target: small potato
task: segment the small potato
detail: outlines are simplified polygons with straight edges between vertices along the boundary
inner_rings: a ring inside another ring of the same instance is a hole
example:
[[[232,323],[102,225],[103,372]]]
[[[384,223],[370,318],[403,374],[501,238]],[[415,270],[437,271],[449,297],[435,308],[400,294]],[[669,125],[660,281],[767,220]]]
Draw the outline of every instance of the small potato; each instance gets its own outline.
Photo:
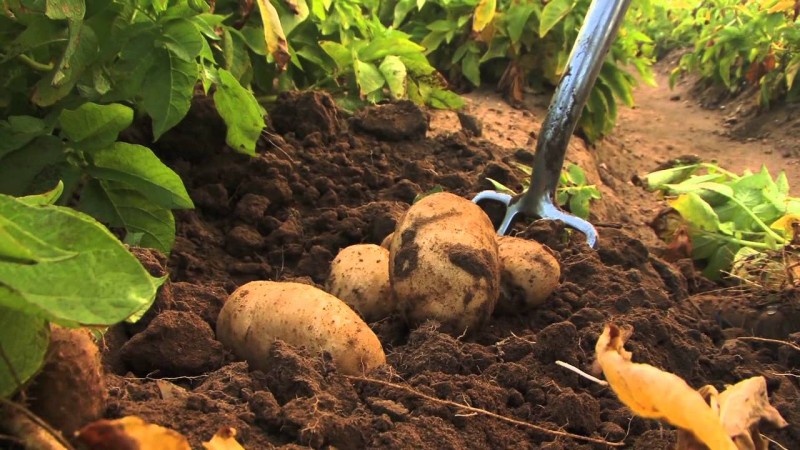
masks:
[[[217,338],[240,358],[245,359],[254,369],[264,369],[267,355],[274,341],[279,339],[295,346],[304,346],[312,352],[326,351],[330,353],[339,371],[349,375],[363,374],[385,363],[385,354],[377,337],[362,319],[341,300],[313,286],[290,282],[254,281],[240,287],[230,295],[223,307],[217,321]]]
[[[341,250],[331,264],[331,271],[326,286],[327,291],[343,301],[357,312],[368,322],[373,322],[388,317],[396,311],[396,303],[392,294],[389,281],[389,250],[374,244],[357,244],[345,248]]]
[[[380,245],[382,248],[389,249],[394,236],[394,232],[388,234],[382,241]]]
[[[400,311],[409,325],[416,326],[428,319],[434,319],[441,323],[443,331],[457,335],[478,329],[492,314],[499,295],[500,267],[494,229],[488,216],[473,202],[449,193],[436,193],[423,198],[411,207],[398,225],[390,245],[390,280]]]
[[[535,241],[509,236],[497,236],[498,248],[501,264],[501,294],[496,310],[500,313],[516,313],[526,311],[541,305],[558,286],[561,273],[559,263],[549,248]]]

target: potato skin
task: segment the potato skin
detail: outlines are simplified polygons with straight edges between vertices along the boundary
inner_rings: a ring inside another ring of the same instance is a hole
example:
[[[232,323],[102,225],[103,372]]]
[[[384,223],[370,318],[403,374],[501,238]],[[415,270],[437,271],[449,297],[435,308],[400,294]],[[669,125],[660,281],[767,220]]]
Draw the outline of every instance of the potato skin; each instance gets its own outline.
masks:
[[[326,284],[326,291],[345,302],[349,306],[359,313],[368,322],[373,322],[387,317],[396,312],[396,302],[392,294],[389,281],[389,250],[374,244],[357,244],[342,249],[333,260],[329,277]]]
[[[350,375],[360,375],[386,363],[385,354],[377,337],[362,319],[341,300],[313,286],[290,282],[254,281],[240,287],[230,295],[222,309],[217,321],[217,338],[240,358],[247,360],[254,369],[264,369],[267,355],[274,341],[279,339],[295,346],[304,346],[313,352],[327,351],[331,354],[339,372]]]
[[[498,236],[497,240],[501,266],[501,295],[496,309],[498,313],[510,314],[522,312],[538,307],[549,297],[559,284],[561,272],[560,265],[553,253],[549,248],[535,241],[509,236]]]
[[[487,320],[494,310],[499,294],[500,277],[499,272],[500,267],[494,228],[488,216],[473,202],[450,193],[436,193],[423,198],[411,207],[398,225],[390,245],[390,282],[401,313],[410,326],[416,326],[429,319],[434,319],[441,323],[441,330],[455,335],[475,331]]]

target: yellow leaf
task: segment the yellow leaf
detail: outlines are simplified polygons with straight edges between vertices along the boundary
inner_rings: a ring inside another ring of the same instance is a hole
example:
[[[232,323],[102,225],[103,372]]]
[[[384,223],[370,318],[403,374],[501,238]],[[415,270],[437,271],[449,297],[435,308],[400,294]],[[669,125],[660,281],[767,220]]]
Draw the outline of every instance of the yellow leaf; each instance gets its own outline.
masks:
[[[472,28],[473,34],[478,34],[491,22],[495,15],[496,5],[496,0],[480,0],[474,11]]]
[[[622,330],[614,324],[607,324],[595,347],[597,360],[608,382],[621,401],[627,405],[634,413],[645,418],[660,419],[692,433],[711,450],[737,450],[736,446],[720,423],[719,419],[700,394],[689,386],[682,378],[649,365],[630,362],[632,354],[624,349],[625,340],[631,334],[631,330]]]
[[[191,450],[189,443],[184,436],[177,432],[157,425],[144,422],[141,418],[134,416],[129,416],[114,420],[101,420],[93,422],[81,429],[78,433],[77,439],[89,450],[123,449],[132,448],[140,450]]]
[[[800,215],[794,214],[787,214],[782,217],[778,219],[770,225],[770,228],[783,231],[790,239],[793,235],[793,232],[795,224],[800,224]]]
[[[795,4],[795,0],[781,0],[775,4],[767,10],[768,13],[783,12],[793,11]]]
[[[235,428],[220,428],[210,441],[203,443],[203,447],[207,450],[246,450],[235,440],[236,432]]]
[[[269,53],[274,57],[278,71],[283,71],[290,60],[287,41],[279,17],[278,12],[269,0],[257,0],[258,5],[263,24],[265,40]]]

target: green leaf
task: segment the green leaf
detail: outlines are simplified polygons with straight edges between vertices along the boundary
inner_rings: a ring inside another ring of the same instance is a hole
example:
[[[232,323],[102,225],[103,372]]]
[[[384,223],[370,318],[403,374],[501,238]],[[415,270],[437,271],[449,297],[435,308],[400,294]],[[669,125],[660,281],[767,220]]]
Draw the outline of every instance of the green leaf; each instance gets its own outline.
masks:
[[[232,74],[224,69],[219,69],[219,83],[213,97],[218,111],[227,126],[226,143],[238,152],[255,156],[256,141],[257,142],[265,125],[261,108],[253,94],[242,86]]]
[[[567,170],[569,177],[570,181],[576,185],[581,186],[585,185],[587,181],[584,171],[576,164],[573,163],[568,166]]]
[[[461,62],[462,72],[467,79],[476,87],[480,86],[480,66],[478,54],[471,52],[467,52]]]
[[[402,23],[411,11],[416,5],[416,0],[399,0],[396,4],[393,13],[393,28],[399,28]]]
[[[496,0],[479,0],[478,4],[475,8],[473,16],[472,32],[476,34],[482,32],[487,25],[492,22],[496,11]]]
[[[178,19],[171,21],[165,25],[162,33],[158,39],[162,45],[174,55],[183,60],[192,63],[202,50],[205,39],[201,33],[199,28],[191,21],[187,19]]]
[[[714,232],[720,230],[720,223],[719,218],[716,213],[709,204],[702,199],[699,195],[693,192],[689,192],[681,195],[675,199],[669,202],[670,206],[680,213],[684,220],[690,223],[694,227],[706,231]]]
[[[728,89],[733,89],[731,82],[731,67],[734,60],[739,56],[735,53],[730,53],[730,54],[722,58],[718,61],[718,73],[724,84]]]
[[[45,5],[45,13],[48,18],[56,20],[67,19],[78,20],[83,19],[86,11],[85,0],[46,0]]]
[[[73,252],[69,252],[50,246],[39,239],[29,231],[21,228],[16,224],[4,217],[0,216],[0,261],[13,262],[20,264],[36,264],[44,262],[53,262],[73,257],[77,254]]]
[[[385,81],[382,74],[374,64],[363,62],[356,58],[354,58],[356,80],[360,90],[361,95],[365,96],[379,89],[384,85]]]
[[[125,183],[139,191],[149,200],[164,208],[172,209],[179,208],[193,208],[194,206],[179,176],[168,167],[161,162],[151,149],[143,146],[121,142],[116,142],[110,146],[91,153],[91,164],[88,170],[89,174],[99,179]]]
[[[633,84],[627,73],[614,64],[609,62],[605,62],[602,68],[599,77],[604,83],[610,87],[615,96],[628,106],[634,106],[634,101],[632,91]]]
[[[546,4],[542,11],[539,26],[539,37],[542,38],[556,25],[573,9],[573,0],[553,0]]]
[[[71,93],[79,79],[87,68],[94,62],[98,55],[99,45],[97,37],[90,27],[70,23],[70,35],[67,47],[59,60],[58,70],[53,71],[52,75],[41,78],[35,85],[31,98],[34,103],[41,107],[51,106]]]
[[[46,133],[45,121],[31,116],[9,116],[6,121],[0,120],[0,158],[13,151],[23,147],[42,134]]]
[[[732,265],[735,255],[741,247],[740,245],[733,243],[727,243],[718,247],[708,260],[706,266],[702,272],[705,277],[711,280],[719,280],[723,274],[729,271]]]
[[[64,183],[59,180],[58,184],[51,190],[43,193],[20,197],[17,199],[30,206],[37,206],[54,205],[62,195],[64,190]]]
[[[352,52],[343,45],[337,42],[329,41],[320,41],[320,46],[327,55],[331,57],[341,71],[347,70],[353,66],[353,59]]]
[[[154,139],[158,140],[161,135],[181,121],[189,110],[194,90],[195,83],[198,79],[198,68],[196,63],[183,60],[169,51],[162,50],[158,53],[155,63],[148,72],[142,87],[142,105],[144,109],[152,118]]]
[[[514,45],[519,43],[530,16],[536,9],[538,5],[531,3],[525,3],[523,4],[514,4],[510,7],[505,15],[506,25],[509,38]]]
[[[51,188],[56,181],[63,178],[62,169],[67,167],[64,145],[60,139],[52,135],[42,135],[32,141],[27,145],[4,156],[0,162],[0,193],[19,196]],[[39,183],[45,183],[46,187],[37,190]],[[52,174],[52,180],[47,176]]]
[[[423,52],[425,48],[411,41],[402,33],[395,32],[390,34],[377,36],[371,40],[369,44],[358,51],[358,57],[361,61],[368,62],[379,60],[389,55],[400,56],[410,54],[418,54]]]
[[[590,212],[589,205],[591,198],[590,194],[583,190],[577,190],[570,198],[569,202],[570,212],[580,218],[587,219]]]
[[[405,97],[406,90],[407,72],[405,66],[399,57],[391,55],[386,57],[379,67],[381,73],[385,79],[392,95],[395,99],[399,99]]]
[[[645,188],[651,191],[659,189],[666,189],[666,185],[682,182],[688,178],[700,168],[700,164],[694,164],[690,165],[683,165],[652,172],[644,176]]]
[[[85,103],[73,110],[67,109],[62,110],[58,119],[62,132],[70,141],[84,145],[90,145],[95,148],[109,145],[116,141],[120,132],[130,126],[133,120],[133,110],[128,106],[117,104],[100,105],[93,103]]]
[[[36,374],[43,364],[49,344],[49,328],[44,318],[24,313],[0,306],[0,349],[8,360],[0,357],[0,398],[8,398],[20,388],[19,383],[25,383]],[[5,296],[8,290],[6,286],[0,285],[0,297]]]
[[[128,233],[141,234],[139,245],[150,248],[154,248],[168,255],[173,245],[175,237],[175,223],[174,218],[170,210],[156,205],[151,202],[138,191],[134,190],[123,184],[110,181],[103,181],[93,180],[83,189],[79,206],[81,210],[86,212],[115,227],[123,227]]]
[[[79,324],[109,325],[119,322],[153,300],[159,283],[149,275],[136,258],[102,225],[92,218],[70,208],[55,206],[31,206],[8,196],[0,195],[0,216],[31,234],[45,244],[62,251],[76,253],[75,257],[31,264],[22,264],[0,261],[0,288],[5,291],[0,297],[0,306],[35,315],[45,319],[68,325]]]
[[[465,100],[460,96],[451,91],[437,87],[433,87],[430,91],[427,103],[433,108],[451,110],[457,110],[462,109],[465,105]]]

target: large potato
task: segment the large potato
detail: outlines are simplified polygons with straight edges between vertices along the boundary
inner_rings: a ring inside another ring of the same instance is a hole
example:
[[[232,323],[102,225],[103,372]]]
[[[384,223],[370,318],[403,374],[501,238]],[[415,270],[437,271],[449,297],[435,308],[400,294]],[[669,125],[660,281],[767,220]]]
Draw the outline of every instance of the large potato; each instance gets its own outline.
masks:
[[[376,321],[389,316],[396,311],[396,303],[392,294],[389,281],[389,250],[374,244],[357,244],[342,249],[336,256],[331,265],[331,271],[326,286],[327,291],[343,301],[349,306],[355,310],[368,322]]]
[[[304,346],[312,352],[326,351],[330,353],[338,369],[344,374],[357,375],[367,372],[385,363],[385,354],[377,337],[360,317],[341,300],[313,286],[290,282],[253,281],[242,286],[232,293],[224,305],[217,320],[217,338],[240,358],[245,359],[254,369],[264,369],[268,352],[277,338],[295,346]]]
[[[416,326],[428,319],[434,319],[442,323],[442,330],[457,335],[479,328],[493,312],[499,295],[500,267],[494,229],[488,216],[473,202],[449,193],[436,193],[422,199],[411,207],[398,225],[390,245],[390,280],[400,311],[410,326]]]
[[[495,311],[502,313],[516,313],[526,311],[541,305],[546,300],[559,284],[560,274],[560,266],[552,251],[545,246],[535,241],[509,236],[497,236],[498,248],[501,265],[501,295]]]

